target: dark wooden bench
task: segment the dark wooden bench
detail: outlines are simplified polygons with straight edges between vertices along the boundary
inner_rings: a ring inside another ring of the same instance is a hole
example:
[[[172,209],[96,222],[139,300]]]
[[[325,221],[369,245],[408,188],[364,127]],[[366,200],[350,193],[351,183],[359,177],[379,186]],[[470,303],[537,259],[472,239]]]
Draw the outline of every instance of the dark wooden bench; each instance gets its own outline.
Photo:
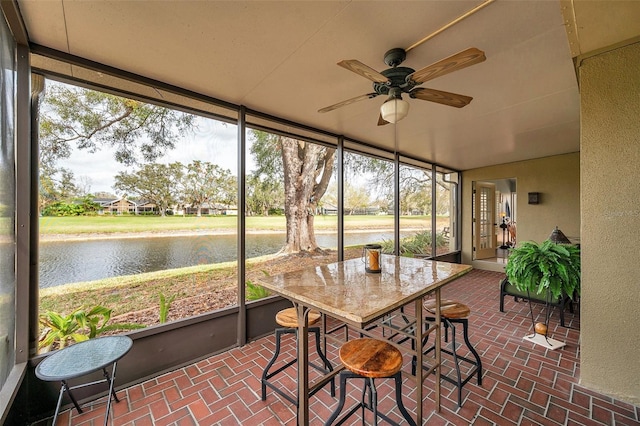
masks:
[[[538,303],[547,303],[546,296],[545,294],[539,294],[531,293],[527,294],[527,292],[517,289],[515,285],[509,282],[505,276],[500,283],[500,312],[504,312],[504,300],[505,296],[513,296],[516,303],[518,299],[527,300]],[[560,323],[562,327],[565,327],[564,311],[567,306],[572,314],[574,312],[573,307],[572,298],[566,295],[550,301],[550,305],[554,307],[560,307],[559,313],[560,317]]]

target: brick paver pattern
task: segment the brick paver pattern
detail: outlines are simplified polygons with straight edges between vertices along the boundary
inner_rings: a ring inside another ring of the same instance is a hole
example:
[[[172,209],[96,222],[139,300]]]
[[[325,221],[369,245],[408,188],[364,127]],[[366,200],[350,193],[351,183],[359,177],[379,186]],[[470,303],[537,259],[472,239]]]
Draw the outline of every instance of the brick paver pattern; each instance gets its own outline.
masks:
[[[579,307],[574,315],[566,311],[566,327],[560,327],[557,308],[553,308],[548,335],[567,344],[564,348],[552,351],[523,340],[523,336],[532,333],[533,325],[528,303],[508,297],[505,301],[505,313],[499,312],[499,283],[503,273],[475,270],[444,288],[442,296],[459,300],[471,308],[469,337],[481,357],[484,369],[482,387],[474,378],[463,387],[463,407],[458,409],[456,388],[443,380],[441,412],[436,412],[433,398],[434,374],[425,380],[423,408],[424,425],[640,425],[640,407],[580,387]],[[274,349],[274,336],[270,335],[134,386],[117,391],[121,402],[113,404],[110,422],[115,425],[137,426],[156,425],[233,425],[296,425],[296,408],[270,390],[265,402],[260,397],[260,376]],[[58,425],[90,426],[102,424],[106,400],[102,398],[88,405],[81,416],[74,410],[66,410],[58,420]],[[331,397],[328,386],[310,398],[310,425],[323,425],[337,404],[337,397]],[[377,385],[380,411],[399,421],[391,380],[378,380]],[[408,376],[404,381],[404,402],[410,413],[415,414],[415,382]],[[296,388],[296,370],[294,365],[282,374],[275,383],[293,393]],[[362,390],[360,380],[348,384],[349,394],[346,407],[360,399]],[[283,337],[283,359],[296,353],[294,336]],[[338,344],[328,344],[327,356],[334,365],[339,364]],[[535,322],[545,317],[544,304],[533,304]],[[347,425],[362,424],[359,412],[347,421]],[[411,360],[406,356],[404,371],[411,372]],[[444,361],[443,373],[449,372],[449,361]],[[366,412],[367,424],[373,424],[371,414]],[[466,347],[462,346],[459,353],[467,356]]]

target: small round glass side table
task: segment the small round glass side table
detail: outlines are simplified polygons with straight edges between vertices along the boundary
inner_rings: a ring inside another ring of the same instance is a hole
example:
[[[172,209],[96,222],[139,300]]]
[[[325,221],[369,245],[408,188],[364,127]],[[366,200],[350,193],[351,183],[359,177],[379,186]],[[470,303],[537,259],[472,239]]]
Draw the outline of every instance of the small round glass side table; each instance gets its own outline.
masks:
[[[107,396],[107,403],[104,426],[107,425],[111,402],[111,396],[119,403],[114,388],[117,362],[128,353],[132,346],[133,342],[128,336],[109,336],[107,337],[95,338],[69,346],[55,352],[42,361],[36,368],[35,373],[38,378],[45,381],[61,381],[61,386],[52,425],[55,425],[62,401],[64,392],[67,392],[77,411],[82,414],[82,410],[71,391],[78,388],[104,382],[109,384],[109,392]],[[67,380],[77,378],[99,370],[103,371],[104,379],[71,387],[67,386]],[[107,366],[112,365],[111,375],[107,371]]]

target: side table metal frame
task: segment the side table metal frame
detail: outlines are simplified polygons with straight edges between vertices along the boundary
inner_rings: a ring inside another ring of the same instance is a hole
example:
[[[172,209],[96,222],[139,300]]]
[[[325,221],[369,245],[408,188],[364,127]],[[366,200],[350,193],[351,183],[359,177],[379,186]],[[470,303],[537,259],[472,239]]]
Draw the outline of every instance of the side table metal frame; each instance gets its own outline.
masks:
[[[99,365],[89,367],[79,372],[75,373],[67,372],[61,375],[51,375],[42,371],[44,367],[56,361],[59,353],[74,347],[72,346],[62,349],[40,363],[36,369],[36,376],[42,380],[47,381],[60,381],[61,385],[53,420],[51,425],[55,426],[60,410],[64,393],[67,393],[78,413],[83,413],[82,409],[71,391],[73,390],[102,383],[108,383],[109,390],[108,391],[104,425],[107,426],[110,412],[112,398],[119,402],[114,387],[117,363],[130,349],[132,345],[132,340],[126,336],[110,336],[83,342],[75,345],[74,351],[78,351],[79,346],[87,343],[94,344],[99,340],[103,342],[109,339],[117,339],[121,342],[126,339],[124,347],[111,358],[105,360]],[[68,386],[68,380],[84,376],[100,370],[102,370],[104,378],[90,382],[72,386]],[[111,374],[107,371],[108,365],[112,365]]]
[[[107,402],[104,425],[107,426],[111,403],[111,395],[118,403],[119,401],[114,390],[114,384],[117,362],[116,360],[112,365],[112,372],[110,376],[106,367],[102,368],[104,377],[105,378],[87,383],[80,384],[75,386],[68,386],[67,381],[65,380],[61,380],[61,386],[55,412],[51,426],[55,426],[64,393],[66,391],[79,414],[83,413],[82,409],[73,395],[72,390],[97,384],[105,382],[109,384],[109,395]]]

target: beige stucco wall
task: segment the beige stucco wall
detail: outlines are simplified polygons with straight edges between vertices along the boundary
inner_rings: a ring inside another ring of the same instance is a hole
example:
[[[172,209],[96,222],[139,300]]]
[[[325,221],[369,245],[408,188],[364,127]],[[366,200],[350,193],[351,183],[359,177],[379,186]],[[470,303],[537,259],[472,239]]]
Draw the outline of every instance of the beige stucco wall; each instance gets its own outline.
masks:
[[[464,171],[462,175],[463,182],[462,189],[462,254],[464,263],[471,263],[472,255],[472,182],[477,181],[487,181],[510,178],[516,178],[517,204],[517,242],[532,240],[540,242],[548,238],[555,226],[559,227],[565,235],[572,237],[580,237],[580,157],[578,152],[562,155]],[[528,192],[540,192],[540,204],[528,205]]]
[[[581,97],[581,138],[582,270],[581,331],[581,385],[635,403],[640,403],[640,258],[638,254],[640,250],[640,42],[632,45],[585,59],[579,69]]]

